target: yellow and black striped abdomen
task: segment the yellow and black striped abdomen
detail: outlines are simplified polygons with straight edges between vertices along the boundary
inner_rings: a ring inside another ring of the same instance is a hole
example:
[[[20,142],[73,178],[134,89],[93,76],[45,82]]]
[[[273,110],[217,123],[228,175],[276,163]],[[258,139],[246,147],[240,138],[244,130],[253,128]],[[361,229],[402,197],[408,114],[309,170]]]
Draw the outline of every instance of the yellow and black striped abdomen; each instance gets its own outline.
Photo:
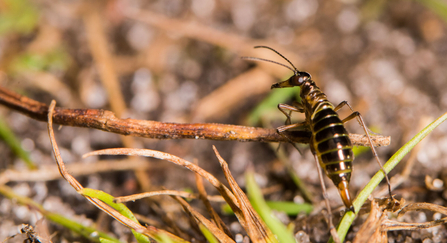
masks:
[[[311,148],[314,154],[316,154],[319,160],[320,164],[325,170],[329,178],[337,185],[342,181],[345,180],[349,182],[351,174],[353,157],[352,146],[348,133],[344,127],[342,122],[337,113],[330,106],[316,110],[310,122],[313,131],[312,144]]]

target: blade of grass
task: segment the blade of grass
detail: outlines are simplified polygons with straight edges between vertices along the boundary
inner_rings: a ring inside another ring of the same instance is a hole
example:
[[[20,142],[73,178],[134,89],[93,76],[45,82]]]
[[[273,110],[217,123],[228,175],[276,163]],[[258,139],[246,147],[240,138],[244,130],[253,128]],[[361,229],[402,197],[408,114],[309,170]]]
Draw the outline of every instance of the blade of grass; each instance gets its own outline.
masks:
[[[249,115],[247,119],[247,124],[251,125],[252,126],[256,125],[260,120],[263,115],[264,114],[272,111],[274,110],[278,112],[277,107],[279,103],[283,103],[292,96],[297,93],[297,89],[274,89],[269,93],[268,97],[263,100],[259,105],[257,105]]]
[[[397,151],[386,163],[383,167],[388,174],[402,159],[408,152],[439,125],[447,119],[447,113],[445,113],[430,124],[417,134],[408,142]],[[358,212],[361,207],[367,199],[372,192],[384,178],[383,172],[380,169],[371,179],[369,183],[365,187],[359,194],[353,203],[356,212]],[[348,210],[343,217],[338,226],[338,230],[337,231],[341,241],[343,241],[355,217],[354,213]],[[332,239],[329,241],[332,242]]]
[[[172,238],[177,242],[188,242],[166,231],[158,229],[152,226],[145,227],[138,223],[137,223],[126,217],[110,206],[104,202],[96,198],[85,196],[86,199],[100,209],[124,225],[139,232],[143,232],[145,235],[155,239],[156,241],[160,233],[168,234]],[[54,135],[53,124],[52,120],[54,111],[56,104],[54,99],[49,106],[48,115],[48,132],[53,151],[53,154],[58,166],[61,175],[76,191],[80,191],[84,187],[70,174],[69,174],[60,154],[60,151],[58,146]]]
[[[160,233],[158,236],[159,239],[157,239],[158,242],[163,243],[176,243],[176,241],[174,241],[167,235],[163,233]]]
[[[419,2],[427,8],[429,9],[438,15],[446,22],[447,22],[447,4],[445,1],[439,0],[416,0]]]
[[[203,178],[197,174],[195,174],[196,184],[197,189],[199,193],[199,197],[202,202],[205,206],[214,223],[215,223],[217,227],[226,233],[230,238],[234,238],[229,228],[228,228],[212,206],[208,198],[208,195],[206,191],[205,187],[203,183]],[[195,161],[196,164],[198,164],[198,161]],[[199,225],[199,229],[200,227],[202,225]]]
[[[229,169],[228,163],[224,160],[217,150],[215,146],[212,147],[223,171],[226,179],[236,199],[245,220],[246,224],[244,228],[251,240],[255,243],[259,243],[263,242],[268,243],[278,243],[278,239],[276,238],[274,234],[257,213],[253,207],[246,194],[242,190],[234,178]]]
[[[305,203],[299,204],[293,202],[287,201],[266,201],[266,203],[269,208],[274,210],[283,212],[290,216],[295,216],[300,213],[304,213],[309,214],[312,212],[313,208],[312,204]]]
[[[126,217],[132,220],[137,223],[139,223],[138,221],[131,211],[122,203],[114,203],[114,197],[102,191],[88,188],[84,188],[80,190],[77,192],[84,196],[88,196],[94,198],[96,198],[106,203],[113,208]],[[140,233],[139,233],[132,229],[132,232],[139,243],[150,243],[150,242],[149,238]]]
[[[2,6],[0,10],[0,35],[5,35],[9,33],[20,33],[27,34],[31,32],[35,28],[39,21],[39,13],[32,1],[24,0],[5,0],[1,2]]]
[[[227,235],[212,222],[206,218],[189,205],[183,198],[176,196],[172,196],[182,207],[183,209],[190,217],[192,219],[196,222],[200,230],[200,226],[204,227],[208,230],[210,234],[217,238],[222,243],[235,243],[235,241]]]
[[[293,202],[283,201],[266,201],[267,206],[271,209],[274,210],[283,212],[290,216],[295,216],[301,213],[305,213],[308,214],[312,212],[313,208],[312,204],[302,203],[304,204],[298,204]],[[226,204],[221,207],[222,212],[226,214],[233,214],[231,207],[227,204]]]
[[[107,239],[101,238],[99,239],[100,241],[100,243],[112,243],[114,242]]]
[[[21,144],[19,140],[12,131],[6,123],[3,118],[4,117],[0,117],[0,138],[5,141],[5,142],[17,156],[23,160],[29,169],[37,169],[37,166],[31,160],[28,153],[21,147]]]
[[[219,243],[219,242],[216,238],[203,224],[199,224],[199,227],[202,233],[208,241],[208,242],[213,243]]]
[[[295,243],[296,241],[291,232],[288,231],[285,225],[284,225],[275,217],[273,215],[270,209],[267,205],[264,200],[260,189],[257,185],[255,181],[253,173],[249,172],[246,175],[246,180],[247,186],[248,196],[253,207],[259,214],[261,218],[265,221],[266,224],[276,236],[281,243]]]
[[[307,188],[306,184],[302,181],[289,161],[288,157],[287,157],[283,148],[278,149],[274,147],[274,143],[269,143],[270,148],[275,152],[278,158],[281,162],[286,168],[289,175],[302,194],[304,198],[310,202],[314,202],[314,199],[312,194]]]
[[[6,197],[11,199],[20,204],[25,205],[38,211],[48,219],[55,223],[63,226],[71,231],[76,233],[94,242],[99,242],[99,238],[109,239],[111,242],[115,242],[120,243],[121,241],[103,232],[101,232],[94,228],[85,226],[79,223],[69,219],[59,214],[53,213],[44,209],[41,205],[31,199],[27,197],[20,196],[14,193],[13,190],[6,186],[0,184],[0,193]]]

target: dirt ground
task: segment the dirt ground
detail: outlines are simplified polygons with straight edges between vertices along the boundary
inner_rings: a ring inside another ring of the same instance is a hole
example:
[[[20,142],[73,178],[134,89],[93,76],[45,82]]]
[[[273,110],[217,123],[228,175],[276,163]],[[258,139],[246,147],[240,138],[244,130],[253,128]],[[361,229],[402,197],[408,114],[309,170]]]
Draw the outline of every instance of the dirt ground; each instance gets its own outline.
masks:
[[[270,85],[287,78],[293,73],[279,65],[241,60],[242,56],[257,57],[287,63],[267,49],[253,49],[257,45],[265,45],[276,49],[285,56],[301,71],[308,71],[316,83],[335,105],[346,99],[362,116],[371,130],[391,137],[391,145],[377,149],[382,164],[427,124],[447,111],[447,53],[446,2],[439,0],[416,1],[350,0],[328,1],[300,0],[286,1],[246,0],[218,1],[214,0],[168,1],[91,1],[3,0],[0,4],[0,86],[47,104],[55,98],[58,107],[113,110],[117,117],[180,123],[217,123],[269,127],[284,125],[285,117],[275,107],[280,102],[291,104],[296,96],[287,96],[262,111],[258,118],[253,115],[259,104],[271,94]],[[190,161],[197,159],[200,166],[224,181],[224,177],[212,149],[213,144],[226,161],[239,184],[244,187],[244,171],[252,167],[260,186],[267,189],[266,200],[304,202],[303,196],[275,155],[277,144],[250,142],[194,140],[161,140],[122,136],[93,129],[64,126],[54,132],[64,160],[68,165],[83,168],[76,177],[82,185],[120,196],[161,188],[196,191],[194,174],[170,163],[145,158],[150,167],[97,172],[93,169],[98,158],[82,159],[82,155],[93,150],[121,147],[148,148],[172,154]],[[107,232],[123,241],[134,241],[129,230],[100,211],[79,195],[62,179],[43,174],[40,178],[9,180],[3,183],[19,195],[31,198],[46,209]],[[392,192],[408,202],[426,202],[446,206],[447,124],[442,124],[425,139],[414,155],[415,160],[408,177]],[[279,214],[285,223],[295,223],[295,230],[311,242],[326,242],[330,236],[323,219],[323,198],[313,158],[307,145],[299,145],[303,155],[287,144],[282,144],[293,168],[317,201],[314,212],[290,217]],[[4,106],[0,106],[1,119],[10,127],[33,162],[40,166],[55,166],[45,123],[34,120]],[[181,207],[168,197],[157,197],[161,203],[156,210],[143,201],[126,204],[133,212],[148,217],[158,228],[166,227],[165,216],[177,221],[179,227],[190,240],[205,241],[193,232]],[[0,241],[13,234],[22,223],[35,225],[40,214],[35,210],[0,195]],[[356,156],[350,187],[353,195],[359,192],[379,168],[372,154],[367,150]],[[447,242],[447,228],[442,225],[434,228],[410,231],[388,232],[389,242]],[[28,168],[6,143],[0,141],[0,172],[11,170],[26,172]],[[56,232],[52,242],[90,242],[61,226],[48,221],[49,233]],[[332,182],[327,178],[326,183],[336,222],[344,207]],[[436,218],[433,213],[422,211],[400,219],[409,222],[426,222]],[[234,234],[246,235],[234,216],[226,215],[222,217]],[[367,215],[356,218],[345,240],[352,241]],[[402,174],[408,160],[408,156],[391,172],[391,176]],[[349,132],[362,134],[362,130],[355,121],[347,124]],[[426,187],[426,175],[440,183],[437,189]],[[207,183],[208,194],[216,194],[215,190]],[[351,111],[343,109],[339,116],[346,117]],[[192,201],[194,207],[204,210],[200,203]],[[305,116],[295,115],[293,121],[303,120]],[[117,158],[104,156],[104,160]]]

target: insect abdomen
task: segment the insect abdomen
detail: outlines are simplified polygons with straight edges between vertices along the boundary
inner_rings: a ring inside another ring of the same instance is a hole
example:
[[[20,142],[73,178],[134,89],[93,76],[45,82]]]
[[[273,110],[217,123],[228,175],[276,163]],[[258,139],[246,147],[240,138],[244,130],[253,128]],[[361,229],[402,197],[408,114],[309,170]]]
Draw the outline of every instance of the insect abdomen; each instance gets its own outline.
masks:
[[[352,147],[349,135],[338,115],[330,106],[316,111],[311,122],[313,132],[313,148],[314,152],[318,157],[321,165],[325,170],[327,174],[333,181],[337,186],[341,180],[346,180],[349,182],[351,171],[351,167],[353,158]]]
[[[348,185],[351,177],[353,156],[352,145],[348,133],[338,115],[333,109],[332,105],[323,105],[316,109],[313,114],[311,119],[309,120],[313,134],[311,150],[318,158],[320,164],[328,176],[338,188],[341,197],[344,203],[349,210],[353,211],[352,199],[349,190]]]

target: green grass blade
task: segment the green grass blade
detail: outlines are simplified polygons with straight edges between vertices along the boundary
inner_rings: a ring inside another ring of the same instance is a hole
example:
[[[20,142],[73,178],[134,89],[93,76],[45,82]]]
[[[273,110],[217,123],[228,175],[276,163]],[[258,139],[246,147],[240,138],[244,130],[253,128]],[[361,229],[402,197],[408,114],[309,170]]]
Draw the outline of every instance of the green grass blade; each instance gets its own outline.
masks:
[[[99,238],[104,238],[116,243],[122,243],[119,240],[103,232],[101,232],[96,229],[91,227],[85,226],[79,223],[69,219],[61,215],[45,210],[42,206],[31,199],[27,197],[20,196],[14,193],[12,189],[4,185],[0,185],[0,193],[6,197],[11,199],[20,204],[25,205],[38,211],[49,220],[57,224],[61,225],[70,230],[88,239],[93,242],[99,242]]]
[[[273,143],[269,143],[270,147],[275,151],[278,158],[285,167],[289,175],[295,184],[298,188],[305,200],[309,202],[313,202],[314,200],[312,193],[308,190],[306,185],[301,179],[298,175],[293,167],[288,160],[289,160],[284,151],[284,149],[278,149],[274,147]]]
[[[264,200],[260,189],[255,182],[253,173],[248,172],[246,175],[246,180],[247,186],[248,196],[253,207],[257,211],[260,216],[265,222],[270,229],[276,236],[280,243],[295,243],[296,241],[292,233],[288,231],[286,226],[284,225],[274,216]]]
[[[249,115],[247,119],[247,124],[253,126],[254,126],[259,123],[259,122],[264,115],[268,113],[273,111],[277,111],[277,107],[279,103],[283,103],[287,100],[294,96],[297,92],[297,89],[274,89],[269,93],[268,97],[263,100],[260,104],[253,109],[253,110]]]
[[[219,243],[219,242],[216,238],[203,224],[199,224],[199,228],[201,231],[203,235],[204,235],[208,242],[213,243]]]
[[[88,188],[84,188],[78,192],[81,193],[79,194],[86,196],[99,199],[100,200],[117,210],[121,214],[135,222],[139,223],[138,221],[131,211],[122,203],[113,203],[114,197],[102,191]],[[150,243],[150,241],[148,237],[144,235],[133,230],[132,231],[132,232],[139,243]]]
[[[429,9],[438,15],[446,22],[447,22],[447,4],[445,1],[439,0],[416,0],[419,2],[427,8]]]
[[[313,205],[311,204],[306,203],[298,204],[293,202],[287,201],[267,201],[266,203],[267,205],[270,209],[283,212],[290,216],[295,216],[301,213],[311,214],[309,213],[311,213],[313,209]]]
[[[444,113],[443,115],[430,124],[417,134],[408,142],[397,151],[386,163],[383,167],[388,174],[402,159],[408,152],[439,125],[447,119],[447,113]],[[368,197],[377,186],[384,178],[384,174],[380,169],[372,178],[370,181],[360,193],[354,201],[353,204],[357,212],[365,202]],[[341,241],[343,241],[356,215],[350,211],[347,211],[341,220],[337,231]]]
[[[100,238],[99,241],[100,239],[100,243],[112,243],[115,242],[107,239],[101,238]]]
[[[115,238],[103,232],[99,232],[95,229],[90,227],[85,226],[77,222],[71,220],[59,214],[49,212],[45,214],[44,214],[46,218],[52,221],[53,222],[61,225],[68,229],[81,235],[88,239],[93,240],[91,241],[98,242],[100,237],[116,243],[122,243],[122,242]]]
[[[0,36],[6,35],[12,33],[27,34],[32,32],[36,27],[39,22],[39,13],[32,1],[24,0],[1,0],[2,8],[0,8]]]
[[[17,156],[23,160],[29,169],[36,169],[37,167],[31,160],[28,153],[21,147],[21,144],[19,140],[12,131],[6,123],[3,118],[4,117],[0,117],[0,138],[5,141],[5,142]]]
[[[303,213],[307,214],[311,213],[313,209],[313,205],[311,204],[306,203],[298,204],[293,202],[285,201],[266,201],[267,206],[271,209],[274,210],[278,211],[283,212],[290,216],[295,216],[301,213]],[[233,214],[233,212],[231,208],[228,204],[224,204],[221,208],[222,212],[226,214]]]

